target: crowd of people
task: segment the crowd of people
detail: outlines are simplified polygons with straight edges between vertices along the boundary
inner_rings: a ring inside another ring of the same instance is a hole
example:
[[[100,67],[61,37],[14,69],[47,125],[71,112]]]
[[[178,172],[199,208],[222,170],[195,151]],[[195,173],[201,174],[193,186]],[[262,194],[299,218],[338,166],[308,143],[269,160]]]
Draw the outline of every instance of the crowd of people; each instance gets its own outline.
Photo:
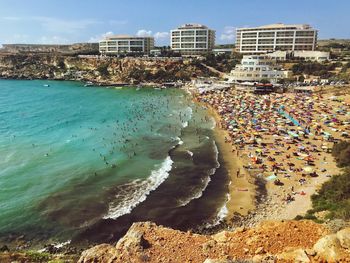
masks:
[[[317,94],[285,93],[281,94],[275,93],[260,95],[229,89],[227,90],[218,90],[196,95],[197,100],[211,106],[220,116],[219,126],[227,131],[226,143],[232,144],[232,151],[237,157],[244,160],[243,171],[237,170],[237,176],[241,176],[246,173],[265,179],[272,188],[282,188],[281,201],[287,203],[293,201],[296,194],[306,195],[300,188],[315,177],[329,177],[334,174],[333,167],[334,162],[329,153],[336,142],[341,139],[347,138],[350,127],[350,104],[343,98],[334,96]]]

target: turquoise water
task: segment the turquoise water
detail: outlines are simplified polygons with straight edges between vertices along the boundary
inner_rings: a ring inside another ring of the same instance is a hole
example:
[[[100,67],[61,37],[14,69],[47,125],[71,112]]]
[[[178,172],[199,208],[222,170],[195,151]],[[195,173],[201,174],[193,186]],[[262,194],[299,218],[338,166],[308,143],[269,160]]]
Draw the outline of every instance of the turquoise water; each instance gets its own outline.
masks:
[[[194,105],[183,91],[174,89],[162,90],[151,88],[111,88],[85,87],[78,82],[0,80],[0,237],[4,239],[10,234],[25,234],[28,239],[50,239],[65,240],[80,236],[89,241],[91,237],[86,231],[109,233],[112,223],[120,225],[118,220],[124,220],[129,223],[136,220],[149,219],[171,225],[180,222],[178,218],[169,218],[169,213],[183,216],[186,212],[189,217],[178,226],[184,228],[191,220],[192,203],[204,198],[204,194],[211,184],[217,184],[212,179],[219,165],[211,129],[214,123],[205,116],[205,111]],[[194,217],[200,222],[214,218],[224,201],[223,195],[214,193],[214,188],[202,205],[204,210]],[[167,200],[161,209],[163,200]],[[207,207],[209,201],[213,206]]]

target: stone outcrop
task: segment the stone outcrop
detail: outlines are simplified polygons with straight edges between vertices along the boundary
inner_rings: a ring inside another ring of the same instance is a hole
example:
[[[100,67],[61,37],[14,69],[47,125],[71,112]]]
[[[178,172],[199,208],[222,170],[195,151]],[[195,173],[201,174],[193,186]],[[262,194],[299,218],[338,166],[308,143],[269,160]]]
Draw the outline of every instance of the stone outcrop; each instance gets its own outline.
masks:
[[[118,58],[106,57],[108,58],[68,56],[58,55],[54,54],[0,54],[0,78],[23,79],[46,79],[91,81],[97,83],[106,85],[120,83],[133,84],[143,82],[152,82],[159,83],[182,80],[187,81],[197,77],[214,75],[213,73],[199,63],[191,60],[179,60],[175,59],[155,60],[143,58]]]
[[[266,221],[253,228],[238,228],[233,231],[224,231],[211,236],[194,234],[190,232],[183,232],[159,226],[149,222],[133,224],[127,234],[114,246],[105,244],[90,249],[82,253],[79,263],[99,262],[103,263],[130,262],[167,262],[218,263],[241,262],[336,262],[350,260],[349,240],[350,227],[330,234],[328,229],[322,225],[309,221]]]

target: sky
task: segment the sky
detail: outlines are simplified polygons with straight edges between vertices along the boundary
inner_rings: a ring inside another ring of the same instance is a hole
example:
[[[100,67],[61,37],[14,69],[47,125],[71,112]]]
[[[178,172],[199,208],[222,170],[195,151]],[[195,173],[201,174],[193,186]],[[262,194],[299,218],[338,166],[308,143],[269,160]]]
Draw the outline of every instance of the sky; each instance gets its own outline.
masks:
[[[0,0],[0,44],[13,43],[62,44],[82,42],[96,42],[105,36],[113,34],[145,35],[154,36],[156,45],[169,45],[169,31],[185,23],[198,23],[206,25],[210,28],[216,30],[216,44],[229,44],[235,42],[235,29],[239,27],[256,26],[275,23],[298,24],[309,24],[319,30],[319,39],[338,38],[350,38],[350,0]]]

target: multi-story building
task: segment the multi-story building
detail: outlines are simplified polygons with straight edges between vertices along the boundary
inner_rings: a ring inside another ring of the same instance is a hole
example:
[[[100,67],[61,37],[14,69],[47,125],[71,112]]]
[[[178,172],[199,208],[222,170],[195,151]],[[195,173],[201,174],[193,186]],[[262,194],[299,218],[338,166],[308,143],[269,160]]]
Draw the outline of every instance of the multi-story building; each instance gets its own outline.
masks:
[[[99,50],[101,54],[111,54],[109,55],[118,54],[136,53],[145,54],[149,54],[150,50],[154,49],[154,37],[143,37],[123,35],[116,35],[114,36],[108,36],[103,40],[99,41]]]
[[[258,82],[264,79],[268,80],[272,82],[276,82],[280,79],[288,77],[288,71],[281,70],[281,68],[277,66],[274,60],[265,55],[250,55],[252,56],[244,55],[241,64],[236,65],[235,70],[234,68],[228,76],[229,81],[234,82],[243,82],[247,81]]]
[[[211,52],[215,44],[215,31],[210,29],[204,25],[196,24],[185,24],[176,29],[171,30],[171,49],[176,52],[178,52],[185,56],[196,56],[205,54]]]
[[[315,50],[317,43],[317,30],[313,29],[310,25],[303,24],[297,25],[272,24],[269,25],[251,28],[238,28],[236,31],[236,51],[248,54],[260,54],[277,50],[290,51],[300,51],[302,50],[311,51]]]

